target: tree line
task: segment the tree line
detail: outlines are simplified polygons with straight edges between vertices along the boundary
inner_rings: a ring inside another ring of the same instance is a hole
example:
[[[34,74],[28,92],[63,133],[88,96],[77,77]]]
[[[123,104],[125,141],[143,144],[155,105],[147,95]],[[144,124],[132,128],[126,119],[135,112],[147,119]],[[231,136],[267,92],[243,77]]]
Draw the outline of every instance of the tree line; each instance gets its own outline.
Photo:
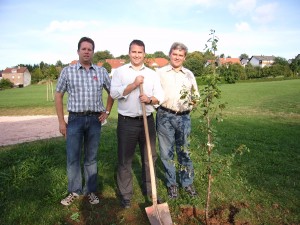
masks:
[[[249,64],[244,67],[244,66],[237,64],[225,64],[217,67],[216,72],[228,83],[234,83],[241,80],[275,77],[298,77],[300,73],[300,58],[295,58],[290,64],[285,58],[279,57],[275,57],[275,61],[273,65],[264,67],[256,67]],[[27,67],[27,68],[31,74],[31,79],[33,84],[51,80],[56,80],[61,72],[62,68],[70,64],[63,64],[59,59],[54,65],[45,63],[43,61],[38,64],[31,65],[27,64],[20,64],[17,66]],[[207,65],[208,60],[216,60],[216,58],[211,51],[199,52],[201,51],[195,51],[187,54],[184,66],[192,71],[196,77],[201,77],[213,70],[213,65]],[[129,55],[122,55],[116,58],[107,50],[94,52],[93,63],[103,62],[103,67],[105,67],[110,74],[111,70],[111,66],[104,60],[109,59],[124,59],[126,63],[129,62]],[[155,58],[163,58],[168,59],[170,58],[161,51],[157,51],[152,54],[146,54],[146,59]],[[248,58],[248,55],[244,53],[238,58]],[[220,54],[220,58],[224,58],[224,54]]]

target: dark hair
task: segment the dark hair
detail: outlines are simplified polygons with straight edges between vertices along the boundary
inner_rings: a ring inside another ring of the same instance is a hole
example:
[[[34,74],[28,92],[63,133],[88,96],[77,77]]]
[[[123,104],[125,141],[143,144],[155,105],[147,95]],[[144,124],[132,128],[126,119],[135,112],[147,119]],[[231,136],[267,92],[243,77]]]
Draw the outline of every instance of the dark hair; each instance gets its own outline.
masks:
[[[185,52],[185,56],[186,56],[188,52],[188,48],[182,43],[178,42],[174,42],[176,43],[173,43],[170,49],[169,54],[170,55],[171,55],[172,51],[177,49],[179,50],[183,50]]]
[[[91,45],[92,43],[93,49],[94,52],[95,46],[94,42],[91,38],[85,37],[83,37],[79,40],[78,45],[78,49],[79,51],[82,42],[89,42]]]
[[[134,40],[130,43],[129,48],[129,53],[131,49],[132,44],[133,45],[137,45],[140,46],[144,48],[144,53],[145,51],[145,43],[144,45],[143,41],[139,40]]]

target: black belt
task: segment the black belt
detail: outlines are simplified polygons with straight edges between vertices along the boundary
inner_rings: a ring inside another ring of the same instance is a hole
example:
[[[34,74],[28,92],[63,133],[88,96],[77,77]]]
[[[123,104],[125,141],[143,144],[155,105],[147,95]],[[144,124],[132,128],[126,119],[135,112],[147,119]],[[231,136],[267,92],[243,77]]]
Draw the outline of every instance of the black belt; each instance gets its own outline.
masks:
[[[139,116],[135,117],[126,116],[119,114],[118,113],[119,117],[120,117],[124,119],[128,119],[139,120],[143,120],[143,116]],[[151,114],[146,117],[148,118],[152,116],[152,112]]]
[[[100,115],[100,112],[89,111],[79,112],[71,112],[70,110],[69,114],[71,115],[72,113],[72,115],[81,116],[87,116],[96,115]]]
[[[190,113],[190,110],[179,112],[181,111],[176,112],[176,111],[166,108],[162,106],[159,107],[159,108],[167,112],[177,115],[185,115]]]

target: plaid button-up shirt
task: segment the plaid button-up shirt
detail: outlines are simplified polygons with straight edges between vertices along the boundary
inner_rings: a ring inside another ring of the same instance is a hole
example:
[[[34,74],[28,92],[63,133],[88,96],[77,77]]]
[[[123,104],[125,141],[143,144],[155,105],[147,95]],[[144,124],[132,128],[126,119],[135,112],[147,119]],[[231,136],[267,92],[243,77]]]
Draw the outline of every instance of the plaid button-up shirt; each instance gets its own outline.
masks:
[[[88,71],[78,63],[77,64],[68,66],[63,69],[57,82],[56,91],[63,93],[67,92],[68,96],[67,107],[68,111],[76,112],[80,112],[89,111],[98,112],[105,111],[105,108],[103,104],[102,97],[103,87],[109,93],[111,82],[110,78],[105,68],[94,65],[91,66]]]

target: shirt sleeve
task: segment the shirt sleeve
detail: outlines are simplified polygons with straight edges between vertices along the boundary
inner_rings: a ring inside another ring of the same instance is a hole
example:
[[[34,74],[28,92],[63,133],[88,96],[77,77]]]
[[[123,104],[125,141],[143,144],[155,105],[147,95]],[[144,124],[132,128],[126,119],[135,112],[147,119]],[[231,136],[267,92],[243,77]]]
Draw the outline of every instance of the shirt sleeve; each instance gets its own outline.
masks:
[[[113,99],[126,98],[126,96],[123,96],[124,91],[127,86],[122,84],[122,80],[120,75],[120,71],[117,69],[112,76],[112,77],[111,85],[110,94]]]
[[[65,93],[67,89],[67,81],[66,83],[67,79],[66,73],[67,69],[65,67],[61,72],[61,73],[58,79],[56,87],[56,92]]]
[[[111,80],[107,71],[105,68],[104,69],[103,67],[101,72],[103,73],[103,83],[104,87],[108,94],[109,92],[110,94],[111,84]]]
[[[161,84],[160,77],[158,73],[154,73],[154,86],[153,95],[159,102],[159,104],[154,106],[157,106],[163,102],[164,100],[164,92]]]

